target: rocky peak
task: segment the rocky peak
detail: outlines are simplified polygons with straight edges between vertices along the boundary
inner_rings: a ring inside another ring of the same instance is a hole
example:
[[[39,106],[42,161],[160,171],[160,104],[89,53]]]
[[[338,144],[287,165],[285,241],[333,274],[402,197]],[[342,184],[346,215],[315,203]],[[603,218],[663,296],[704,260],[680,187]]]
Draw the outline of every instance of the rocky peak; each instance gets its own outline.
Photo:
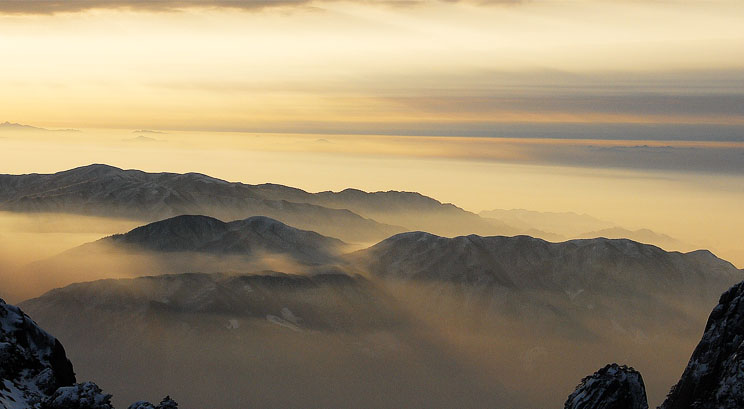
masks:
[[[75,376],[72,365],[66,356],[64,349],[58,340],[37,326],[38,325],[17,307],[7,304],[0,298],[0,366],[0,407],[13,407],[19,401],[36,401],[55,392],[58,388],[75,384]]]
[[[744,281],[730,289],[721,296],[719,303],[710,314],[702,339],[696,348],[679,382],[672,389],[661,409],[693,408],[698,409],[732,409],[744,407],[744,335]]]
[[[112,395],[104,393],[94,382],[76,383],[72,364],[68,359],[61,343],[53,336],[42,329],[18,307],[6,303],[0,298],[0,409],[113,409],[110,400]],[[178,404],[167,396],[157,408],[162,409],[177,409]]]
[[[630,367],[610,364],[591,375],[583,379],[576,389],[568,398],[565,404],[564,409],[647,409],[648,407],[644,382],[640,373]]]

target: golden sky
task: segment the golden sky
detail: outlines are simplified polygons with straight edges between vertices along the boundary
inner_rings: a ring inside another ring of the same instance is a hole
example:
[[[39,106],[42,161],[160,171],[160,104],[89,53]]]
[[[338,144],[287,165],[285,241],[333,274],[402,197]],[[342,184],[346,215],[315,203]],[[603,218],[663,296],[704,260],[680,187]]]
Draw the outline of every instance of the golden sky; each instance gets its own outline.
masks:
[[[37,2],[21,0],[0,3],[1,119],[50,127],[90,128],[94,127],[306,132],[381,133],[434,133],[444,126],[448,135],[487,133],[487,127],[504,122],[698,123],[744,126],[744,82],[744,3],[737,0],[691,1],[649,1],[604,0],[475,2],[279,1],[196,1],[74,0]]]
[[[354,187],[370,190],[415,190],[475,211],[500,208],[585,212],[633,228],[647,227],[723,251],[728,258],[743,263],[744,143],[744,3],[740,0],[663,0],[401,1],[117,0],[0,1],[0,129],[4,120],[52,129],[73,128],[83,132],[19,132],[10,125],[0,130],[0,173],[52,172],[97,162],[152,171],[196,171],[231,180],[252,183],[276,182],[316,191]]]

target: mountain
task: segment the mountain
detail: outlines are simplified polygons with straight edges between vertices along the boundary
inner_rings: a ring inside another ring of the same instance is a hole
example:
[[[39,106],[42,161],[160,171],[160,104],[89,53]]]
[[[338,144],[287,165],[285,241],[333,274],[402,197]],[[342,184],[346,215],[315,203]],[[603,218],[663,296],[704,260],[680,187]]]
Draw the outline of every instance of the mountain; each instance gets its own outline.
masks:
[[[710,309],[721,292],[744,277],[744,272],[706,251],[668,252],[654,246],[623,239],[590,239],[553,243],[525,236],[509,237],[484,237],[473,235],[448,238],[421,232],[397,234],[373,246],[347,255],[346,260],[356,268],[378,278],[418,316],[425,317],[448,334],[462,334],[459,349],[480,351],[480,359],[497,361],[499,366],[508,366],[515,382],[506,384],[534,397],[532,408],[554,405],[561,391],[549,392],[545,384],[557,386],[566,377],[554,374],[555,368],[562,367],[565,374],[574,371],[579,376],[611,359],[623,358],[646,370],[646,387],[651,398],[660,400],[676,376],[685,354],[699,339],[699,329],[705,322],[704,312]],[[496,345],[504,346],[513,356],[493,357],[501,353]],[[468,337],[481,337],[490,341],[477,342]]]
[[[615,364],[610,364],[582,380],[580,384],[568,398],[563,409],[648,409],[645,387],[641,374],[632,368]]]
[[[446,238],[423,232],[409,232],[393,236],[367,249],[353,253],[349,258],[373,274],[380,277],[408,280],[451,282],[484,289],[498,287],[516,290],[550,290],[578,296],[599,292],[625,294],[640,296],[657,290],[669,293],[685,288],[707,295],[719,294],[721,286],[728,286],[742,277],[742,272],[729,263],[704,250],[687,253],[667,252],[657,247],[622,239],[597,238],[553,243],[527,236],[506,237],[500,236],[483,237],[475,235]]]
[[[515,231],[506,225],[492,222],[450,204],[445,204],[417,193],[392,191],[369,193],[353,189],[336,192],[309,193],[299,189],[274,184],[252,185],[228,182],[200,174],[150,173],[134,170],[125,170],[105,165],[92,165],[52,174],[0,175],[0,210],[23,212],[45,212],[78,213],[127,218],[149,222],[183,214],[203,214],[225,220],[234,220],[256,215],[267,216],[296,227],[339,238],[348,242],[375,242],[402,231],[422,229],[445,235],[477,233],[482,234],[510,234]]]
[[[22,132],[26,131],[45,132],[79,132],[79,130],[73,129],[57,129],[53,130],[34,126],[16,123],[6,121],[0,124],[0,132],[5,131]]]
[[[579,235],[587,232],[615,227],[613,223],[599,219],[589,215],[570,212],[542,212],[519,209],[513,209],[509,210],[501,209],[495,209],[481,212],[478,215],[491,220],[497,220],[519,229],[522,234],[529,234],[528,231],[532,229],[538,229],[545,232],[568,238],[573,238]],[[546,239],[552,240],[551,238],[540,236]]]
[[[284,200],[265,199],[254,186],[228,182],[201,174],[147,173],[135,170],[125,170],[105,165],[92,165],[52,174],[0,175],[0,210],[23,212],[41,212],[85,214],[125,218],[150,222],[184,214],[202,214],[225,220],[235,220],[258,215],[271,217],[293,226],[340,238],[349,242],[377,240],[406,229],[402,227],[382,224],[344,209],[333,209],[307,203],[301,203]]]
[[[695,247],[689,244],[683,242],[665,234],[660,234],[648,229],[631,230],[619,227],[615,227],[594,231],[586,232],[576,236],[576,238],[592,238],[601,237],[615,239],[624,238],[643,243],[653,244],[668,250],[676,250],[680,251],[694,249]]]
[[[506,210],[497,209],[478,213],[487,220],[513,226],[515,235],[527,235],[555,242],[565,241],[569,239],[587,239],[601,237],[615,239],[623,238],[643,243],[652,244],[668,250],[687,251],[697,248],[665,234],[658,233],[648,229],[632,230],[617,226],[612,223],[584,214],[579,214],[571,212],[541,212],[518,209]]]
[[[50,396],[59,388],[75,384],[76,380],[72,365],[59,341],[41,328],[17,307],[7,304],[0,298],[0,355],[2,363],[0,367],[0,406],[6,408],[24,407],[22,402],[40,401]]]
[[[400,233],[369,248],[346,255],[346,260],[357,269],[383,279],[392,288],[404,288],[398,297],[406,297],[414,308],[424,313],[437,313],[446,323],[463,327],[463,331],[479,331],[493,327],[492,331],[511,331],[515,328],[532,328],[536,331],[572,341],[574,346],[564,347],[563,356],[571,356],[579,346],[588,342],[611,343],[628,354],[640,354],[653,346],[671,342],[663,340],[666,333],[682,339],[676,345],[690,345],[705,317],[700,313],[707,310],[721,291],[744,278],[744,273],[729,263],[705,251],[687,253],[667,252],[657,247],[627,240],[595,239],[553,243],[525,236],[507,237],[498,236],[484,237],[474,235],[447,238],[421,232]],[[667,373],[651,379],[654,398],[659,392],[658,385]],[[633,344],[644,344],[642,349]],[[669,360],[680,359],[670,355]]]
[[[326,191],[313,194],[301,190],[273,184],[263,184],[255,187],[263,196],[276,199],[283,198],[287,200],[309,203],[337,209],[346,209],[384,223],[403,226],[410,230],[423,230],[447,236],[463,234],[511,234],[517,231],[512,226],[498,221],[486,220],[474,213],[469,212],[449,203],[444,203],[416,192],[389,191],[381,192],[367,192],[349,188],[338,192]]]
[[[194,314],[225,316],[224,320],[209,325],[231,325],[232,320],[249,322],[254,319],[298,330],[349,330],[359,327],[394,325],[398,320],[386,305],[387,296],[364,278],[337,273],[324,273],[312,275],[292,275],[273,272],[263,272],[258,274],[187,273],[114,280],[103,280],[75,284],[48,292],[40,298],[23,302],[22,306],[38,317],[44,318],[57,314],[59,308],[86,316],[94,315],[98,311],[122,313],[179,315],[184,317]]]
[[[105,278],[120,278],[156,274],[187,272],[211,272],[230,271],[251,272],[269,269],[279,269],[290,272],[305,273],[317,270],[326,271],[349,246],[338,239],[327,237],[311,231],[299,230],[267,217],[258,216],[226,223],[208,216],[184,215],[148,224],[134,229],[127,233],[114,235],[71,249],[53,257],[30,264],[22,269],[25,288],[19,288],[15,291],[28,296],[36,296],[53,288],[80,281],[87,281]]]
[[[19,308],[6,303],[0,298],[0,357],[2,364],[0,368],[0,409],[24,409],[29,408],[52,409],[113,409],[110,403],[112,395],[106,394],[93,382],[75,383],[76,379],[72,364],[67,357],[64,347],[57,339],[42,329]]]
[[[135,229],[127,233],[102,239],[100,243],[116,247],[157,252],[197,252],[223,254],[239,254],[243,256],[257,256],[271,254],[280,254],[285,255],[300,263],[307,264],[318,264],[332,262],[345,247],[345,243],[337,239],[326,237],[314,232],[296,229],[271,218],[259,216],[227,223],[207,216],[184,215],[149,224]]]
[[[185,407],[247,408],[323,407],[328,408],[359,407],[389,408],[438,406],[472,408],[482,405],[512,407],[507,394],[494,379],[488,379],[468,362],[462,361],[411,317],[378,285],[364,277],[336,274],[295,275],[265,272],[258,274],[180,274],[80,283],[57,289],[21,305],[41,323],[56,332],[67,346],[80,374],[95,379],[106,390],[113,391],[116,406],[143,396],[161,396],[165,392],[174,394]]]

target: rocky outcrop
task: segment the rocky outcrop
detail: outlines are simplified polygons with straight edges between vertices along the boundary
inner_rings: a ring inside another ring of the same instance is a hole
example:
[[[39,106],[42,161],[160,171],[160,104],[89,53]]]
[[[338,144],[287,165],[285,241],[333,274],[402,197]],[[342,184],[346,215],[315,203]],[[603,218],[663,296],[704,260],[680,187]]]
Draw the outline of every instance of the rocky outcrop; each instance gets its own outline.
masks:
[[[0,369],[0,408],[10,408],[23,407],[20,402],[25,402],[30,406],[39,404],[59,388],[73,385],[76,381],[72,366],[58,340],[43,330],[17,307],[7,304],[0,299]]]
[[[695,350],[679,382],[672,389],[666,401],[662,404],[661,409],[734,409],[744,407],[744,282],[736,285],[722,295],[719,302],[710,315],[702,338]]]
[[[18,307],[6,303],[0,298],[0,409],[113,409],[110,394],[106,394],[93,382],[76,383],[72,364],[67,357],[64,348],[57,339],[42,329]],[[157,408],[177,409],[177,404],[167,396]]]
[[[641,374],[632,368],[615,364],[610,364],[599,370],[592,375],[583,379],[576,389],[568,398],[564,406],[565,409],[648,409],[645,387]]]
[[[130,409],[178,409],[178,404],[167,395],[157,406],[149,402],[145,401],[139,401],[134,403],[127,408]]]
[[[93,382],[86,382],[78,384],[59,388],[42,405],[41,409],[113,409],[110,400],[112,395],[103,393],[101,389]]]
[[[658,409],[738,409],[744,407],[744,282],[740,282],[724,293],[710,315],[703,335],[679,381],[671,390],[665,401]],[[574,409],[647,408],[645,390],[640,373],[630,368],[611,364],[585,379],[569,397],[565,405],[565,409]]]

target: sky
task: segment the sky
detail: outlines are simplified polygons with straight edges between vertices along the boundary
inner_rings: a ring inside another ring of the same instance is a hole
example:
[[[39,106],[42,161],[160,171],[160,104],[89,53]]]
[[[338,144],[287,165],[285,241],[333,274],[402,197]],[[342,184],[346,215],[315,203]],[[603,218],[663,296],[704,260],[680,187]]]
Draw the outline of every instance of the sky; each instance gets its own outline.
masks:
[[[647,1],[624,0],[520,1],[252,1],[22,0],[0,1],[0,52],[3,56],[0,103],[5,120],[61,128],[135,128],[316,133],[414,134],[503,136],[514,125],[565,123],[604,124],[616,133],[656,138],[741,138],[744,115],[744,4],[736,0],[691,1],[687,0]],[[522,134],[545,136],[545,132],[527,127]],[[705,135],[689,127],[711,125]]]
[[[6,121],[62,131],[23,130],[0,124],[0,173],[53,172],[94,162],[153,171],[196,171],[235,181],[281,183],[315,191],[353,187],[369,190],[415,190],[474,211],[502,208],[584,212],[633,228],[649,227],[715,249],[744,267],[744,218],[740,209],[744,199],[744,2],[737,0],[692,0],[374,1],[261,1],[13,0],[0,2],[0,123]]]

